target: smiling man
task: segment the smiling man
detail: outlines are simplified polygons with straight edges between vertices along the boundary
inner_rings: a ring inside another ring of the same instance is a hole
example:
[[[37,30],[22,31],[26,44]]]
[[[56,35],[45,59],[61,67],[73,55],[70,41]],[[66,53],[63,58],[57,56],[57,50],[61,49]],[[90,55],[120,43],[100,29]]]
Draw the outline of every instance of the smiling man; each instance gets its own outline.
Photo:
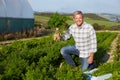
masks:
[[[94,28],[89,24],[85,22],[84,21],[84,17],[82,12],[80,11],[75,11],[73,14],[73,19],[75,23],[70,26],[65,34],[61,36],[62,41],[63,40],[66,40],[70,38],[72,35],[75,41],[75,45],[67,46],[64,47],[60,50],[63,57],[71,67],[76,67],[76,65],[74,61],[73,60],[70,55],[73,54],[78,55],[80,59],[82,66],[82,68],[81,66],[82,70],[84,70],[88,69],[88,66],[93,63],[94,55],[97,50],[97,46],[96,35]]]

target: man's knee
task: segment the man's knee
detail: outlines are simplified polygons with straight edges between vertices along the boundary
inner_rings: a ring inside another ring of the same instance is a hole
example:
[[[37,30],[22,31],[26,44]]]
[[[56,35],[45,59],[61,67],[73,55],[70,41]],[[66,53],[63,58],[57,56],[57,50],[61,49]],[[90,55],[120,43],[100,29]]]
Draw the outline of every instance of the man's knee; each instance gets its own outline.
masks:
[[[66,55],[68,52],[68,48],[66,47],[62,47],[60,51],[62,55]]]
[[[65,52],[65,51],[64,47],[60,49],[61,54],[63,55]]]

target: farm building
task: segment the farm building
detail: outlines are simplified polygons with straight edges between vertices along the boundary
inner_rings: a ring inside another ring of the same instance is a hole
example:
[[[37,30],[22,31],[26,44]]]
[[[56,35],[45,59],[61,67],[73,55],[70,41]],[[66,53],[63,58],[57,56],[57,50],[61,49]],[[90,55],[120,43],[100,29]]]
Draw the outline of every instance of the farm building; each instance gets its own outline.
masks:
[[[34,27],[34,13],[28,1],[26,0],[0,0],[0,34],[4,33],[19,32],[26,30],[33,29]]]

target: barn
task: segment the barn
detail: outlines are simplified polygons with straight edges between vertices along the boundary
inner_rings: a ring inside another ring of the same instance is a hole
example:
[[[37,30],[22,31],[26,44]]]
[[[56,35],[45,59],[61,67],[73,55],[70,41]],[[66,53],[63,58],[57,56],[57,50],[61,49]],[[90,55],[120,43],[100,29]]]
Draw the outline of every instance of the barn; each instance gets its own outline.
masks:
[[[25,30],[29,30],[34,28],[34,13],[32,9],[32,8],[27,0],[0,0],[0,34],[7,33],[16,32],[20,32]]]

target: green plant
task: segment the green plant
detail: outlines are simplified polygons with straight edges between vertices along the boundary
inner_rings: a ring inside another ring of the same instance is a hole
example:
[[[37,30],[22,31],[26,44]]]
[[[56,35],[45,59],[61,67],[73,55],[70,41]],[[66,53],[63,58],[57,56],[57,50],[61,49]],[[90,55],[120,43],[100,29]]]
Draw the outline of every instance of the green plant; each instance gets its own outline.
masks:
[[[68,17],[61,15],[56,12],[56,13],[51,16],[47,24],[48,24],[48,28],[53,29],[56,27],[62,28],[66,26],[67,23],[66,22],[68,18]]]
[[[33,39],[25,41],[17,41],[12,44],[8,46],[4,46],[1,50],[0,48],[0,79],[3,80],[43,80],[81,80],[85,80],[85,78],[83,77],[81,69],[80,70],[79,65],[81,66],[81,64],[78,64],[76,70],[72,70],[68,64],[67,64],[63,58],[60,53],[60,49],[64,46],[71,45],[75,44],[73,38],[70,39],[66,41],[61,41],[55,42],[52,37],[52,35],[51,35],[46,37],[42,37],[39,39]],[[98,65],[103,64],[101,61],[101,59],[107,51],[108,50],[110,49],[110,45],[112,41],[116,36],[118,34],[114,33],[104,32],[99,32],[101,33],[97,33],[98,49],[97,53],[95,55],[95,59]],[[99,70],[102,71],[96,74],[100,75],[108,72],[112,72],[114,77],[118,77],[118,79],[120,79],[118,74],[120,70],[119,71],[119,66],[120,66],[119,62],[114,62],[116,63],[113,63],[105,65],[105,63],[102,68],[102,69]],[[72,57],[75,61],[79,63],[79,57],[73,56]],[[62,63],[62,67],[61,65]]]

